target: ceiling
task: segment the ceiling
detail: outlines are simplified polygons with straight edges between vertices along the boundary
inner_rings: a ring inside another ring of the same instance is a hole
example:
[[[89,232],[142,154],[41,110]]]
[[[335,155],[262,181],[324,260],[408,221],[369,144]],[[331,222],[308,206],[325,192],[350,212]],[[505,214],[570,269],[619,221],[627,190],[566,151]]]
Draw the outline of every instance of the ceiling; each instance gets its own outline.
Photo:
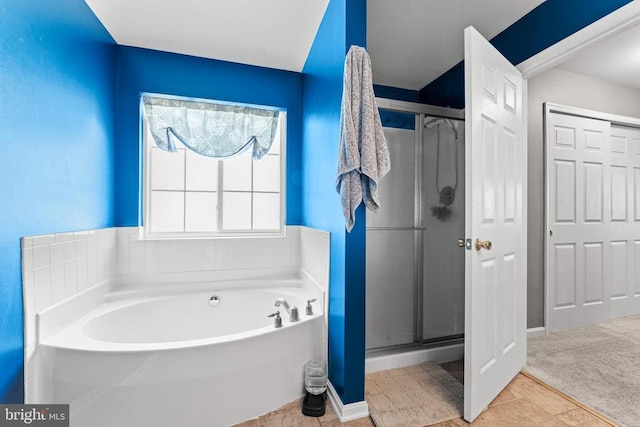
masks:
[[[555,67],[563,70],[590,76],[631,87],[640,89],[640,25],[599,42],[575,54],[567,61]]]
[[[178,2],[166,0],[85,0],[118,44],[293,71],[301,72],[329,0],[209,0],[182,0]],[[419,90],[462,60],[464,55],[463,29],[472,24],[486,39],[491,39],[545,0],[367,0],[367,48],[372,60],[374,83],[415,90]],[[558,68],[640,88],[640,27],[610,38],[580,52]]]
[[[544,1],[542,0],[520,0],[516,1],[494,0],[367,0],[367,49],[371,57],[374,79],[375,84],[419,90],[462,60],[464,56],[464,45],[463,30],[471,24],[487,39],[491,39]]]
[[[99,0],[85,0],[89,6],[118,44],[170,52],[293,71],[301,71],[323,16],[329,0],[270,0],[266,1],[246,0]]]

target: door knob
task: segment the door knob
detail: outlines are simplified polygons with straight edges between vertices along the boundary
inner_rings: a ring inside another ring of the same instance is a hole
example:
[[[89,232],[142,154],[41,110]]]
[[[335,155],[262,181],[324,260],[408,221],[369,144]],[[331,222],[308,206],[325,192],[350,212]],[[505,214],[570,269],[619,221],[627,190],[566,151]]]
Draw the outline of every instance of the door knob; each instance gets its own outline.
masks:
[[[492,245],[491,241],[481,241],[478,239],[476,239],[475,243],[475,247],[477,251],[479,251],[484,248],[486,250],[490,250],[492,249]]]

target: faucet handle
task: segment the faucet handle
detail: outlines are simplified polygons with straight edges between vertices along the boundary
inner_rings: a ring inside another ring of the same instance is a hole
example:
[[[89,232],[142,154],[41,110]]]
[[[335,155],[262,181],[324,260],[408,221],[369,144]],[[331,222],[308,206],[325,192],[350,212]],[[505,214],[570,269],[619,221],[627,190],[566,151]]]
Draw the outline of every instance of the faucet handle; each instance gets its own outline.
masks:
[[[311,305],[311,303],[316,301],[317,299],[315,298],[313,299],[307,300],[306,313],[306,315],[312,315],[313,313],[313,308]]]
[[[281,328],[282,326],[282,320],[280,316],[280,312],[278,311],[276,311],[276,312],[269,315],[266,317],[274,317],[274,327],[277,328]]]

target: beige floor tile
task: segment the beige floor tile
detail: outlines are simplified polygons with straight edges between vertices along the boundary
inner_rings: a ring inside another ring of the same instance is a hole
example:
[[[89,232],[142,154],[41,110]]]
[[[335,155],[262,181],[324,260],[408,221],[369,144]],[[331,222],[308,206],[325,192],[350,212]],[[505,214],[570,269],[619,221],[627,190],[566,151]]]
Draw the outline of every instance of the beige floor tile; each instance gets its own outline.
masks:
[[[513,400],[518,398],[510,391],[506,389],[505,388],[488,406],[492,406],[504,403]]]
[[[300,408],[290,407],[287,409],[283,409],[272,412],[260,417],[259,418],[260,427],[319,427],[320,423],[316,417],[308,417],[302,414]]]
[[[586,411],[580,408],[578,408],[558,414],[555,416],[569,426],[579,426],[602,427],[610,427],[610,424],[603,421],[597,417]]]
[[[325,414],[321,417],[317,418],[321,424],[335,421],[337,420],[337,416],[334,411],[332,405],[329,400],[327,400],[326,405]]]
[[[525,398],[534,403],[549,413],[555,415],[573,409],[577,408],[577,406],[561,397],[543,386],[526,377],[518,376],[505,388],[517,398]]]
[[[255,419],[250,420],[234,425],[234,427],[259,427],[260,425],[259,419],[257,418]]]
[[[428,425],[432,427],[456,427],[469,425],[461,418],[462,400],[462,385],[435,364],[422,364],[414,367],[370,374],[366,378],[366,397],[377,423],[386,427],[407,427]],[[471,425],[483,427],[529,427],[545,426],[552,427],[581,426],[608,427],[606,423],[527,377],[519,374]],[[305,417],[301,412],[301,398],[277,410],[261,417],[237,425],[237,427],[375,427],[373,420],[368,417],[341,424],[328,401],[324,417]],[[421,420],[433,418],[445,420],[430,425]]]
[[[303,401],[303,397],[301,397],[297,399],[286,404],[277,410],[287,410],[292,408],[296,408],[301,409],[302,401]]]
[[[547,427],[566,427],[566,424],[556,418],[527,399],[518,399],[512,401],[490,407],[478,416],[478,418],[470,425],[481,427],[538,427],[542,426]]]

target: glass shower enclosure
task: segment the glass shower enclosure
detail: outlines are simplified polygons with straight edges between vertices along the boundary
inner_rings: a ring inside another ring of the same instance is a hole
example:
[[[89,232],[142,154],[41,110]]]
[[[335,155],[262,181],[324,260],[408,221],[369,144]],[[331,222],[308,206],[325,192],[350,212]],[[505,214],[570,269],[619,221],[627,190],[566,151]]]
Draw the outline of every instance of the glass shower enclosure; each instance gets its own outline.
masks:
[[[396,351],[410,350],[427,345],[438,345],[462,340],[464,332],[464,250],[458,246],[458,239],[464,237],[464,111],[377,98],[391,159],[391,172],[380,182],[379,191],[382,209],[376,214],[367,211],[366,236],[366,348],[369,355],[389,350]]]

